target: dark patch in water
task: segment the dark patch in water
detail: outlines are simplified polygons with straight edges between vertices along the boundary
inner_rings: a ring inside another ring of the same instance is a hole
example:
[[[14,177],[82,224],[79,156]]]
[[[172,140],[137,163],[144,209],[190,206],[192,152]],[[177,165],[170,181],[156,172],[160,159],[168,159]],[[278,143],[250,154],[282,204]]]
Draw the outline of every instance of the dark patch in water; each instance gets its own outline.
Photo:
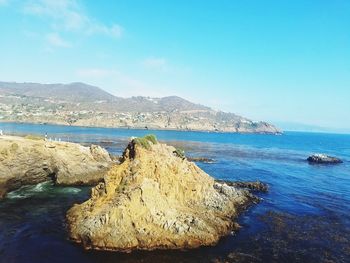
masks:
[[[344,223],[342,219],[331,213],[322,216],[308,215],[301,216],[288,213],[282,213],[273,211],[269,211],[258,218],[263,224],[255,234],[246,236],[246,233],[241,237],[234,241],[236,248],[227,255],[227,262],[310,262],[349,262],[350,254],[350,228]]]

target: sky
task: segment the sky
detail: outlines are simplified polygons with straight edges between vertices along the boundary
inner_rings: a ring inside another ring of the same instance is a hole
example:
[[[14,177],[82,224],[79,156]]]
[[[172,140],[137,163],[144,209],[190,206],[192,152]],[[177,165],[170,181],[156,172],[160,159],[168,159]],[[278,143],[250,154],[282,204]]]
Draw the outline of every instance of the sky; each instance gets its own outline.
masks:
[[[290,129],[308,125],[319,129],[350,132],[350,0],[292,0],[288,1],[258,0],[109,0],[102,1],[88,0],[0,0],[0,81],[53,83],[83,82],[97,86],[117,96],[126,97],[138,95],[156,97],[175,95],[218,109],[235,113],[256,120],[265,120]]]

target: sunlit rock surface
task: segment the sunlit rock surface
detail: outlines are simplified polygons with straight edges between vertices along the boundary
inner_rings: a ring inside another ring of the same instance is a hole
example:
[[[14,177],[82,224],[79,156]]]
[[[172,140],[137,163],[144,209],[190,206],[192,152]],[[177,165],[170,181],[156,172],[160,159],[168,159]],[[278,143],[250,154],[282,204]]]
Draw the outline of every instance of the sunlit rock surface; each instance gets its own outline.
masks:
[[[101,180],[108,169],[111,165],[112,161],[107,151],[101,147],[93,145],[89,147],[85,147],[79,144],[64,142],[50,142],[38,137],[30,136],[26,137],[8,136],[0,136],[0,198],[4,196],[8,192],[16,189],[24,185],[35,184],[52,179],[58,184],[96,184]]]
[[[83,203],[75,205],[67,212],[67,218],[70,238],[74,241],[80,243],[87,249],[112,250],[120,251],[164,249],[174,249],[193,248],[205,245],[213,245],[217,243],[221,236],[226,235],[239,227],[233,220],[238,214],[240,210],[250,203],[254,198],[247,190],[235,188],[224,183],[217,182],[193,163],[178,155],[174,147],[158,143],[154,139],[138,138],[130,142],[124,152],[121,164],[113,166],[102,182],[92,189],[91,199]]]

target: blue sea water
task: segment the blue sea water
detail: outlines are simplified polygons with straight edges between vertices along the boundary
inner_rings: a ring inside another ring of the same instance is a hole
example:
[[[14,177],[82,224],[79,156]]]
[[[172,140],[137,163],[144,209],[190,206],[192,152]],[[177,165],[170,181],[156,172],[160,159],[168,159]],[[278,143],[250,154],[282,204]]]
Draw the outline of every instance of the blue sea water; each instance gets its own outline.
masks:
[[[187,251],[167,251],[139,252],[128,254],[105,252],[84,251],[81,247],[72,243],[66,238],[65,213],[72,204],[82,202],[89,197],[89,187],[57,187],[49,183],[43,183],[36,186],[28,186],[10,193],[6,199],[0,201],[0,262],[187,262],[350,262],[350,135],[337,134],[286,132],[281,136],[267,135],[214,133],[200,132],[162,131],[74,127],[45,125],[0,123],[0,128],[7,134],[47,134],[50,138],[79,142],[85,144],[95,143],[106,147],[112,154],[120,154],[131,136],[140,136],[150,133],[155,134],[160,140],[185,149],[187,155],[213,158],[215,163],[197,163],[201,168],[215,178],[236,181],[254,181],[259,180],[268,184],[270,189],[268,193],[258,195],[263,199],[260,203],[251,207],[238,218],[239,222],[242,227],[238,232],[221,240],[217,246]],[[344,163],[337,165],[310,165],[305,160],[311,153],[324,153],[342,158]]]

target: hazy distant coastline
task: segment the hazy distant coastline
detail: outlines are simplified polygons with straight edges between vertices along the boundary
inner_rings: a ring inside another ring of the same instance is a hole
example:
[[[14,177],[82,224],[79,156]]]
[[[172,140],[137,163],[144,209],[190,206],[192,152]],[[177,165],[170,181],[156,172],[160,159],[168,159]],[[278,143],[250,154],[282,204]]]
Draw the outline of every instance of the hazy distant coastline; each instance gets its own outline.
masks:
[[[191,131],[204,131],[238,133],[249,133],[278,134],[282,131],[273,125],[266,122],[256,122],[232,113],[214,110],[206,106],[190,102],[182,98],[174,96],[160,98],[140,97],[123,98],[114,96],[99,88],[82,83],[60,84],[16,83],[0,82],[0,121],[5,122],[52,124],[89,127],[100,127],[134,129],[174,130]]]
[[[113,126],[109,126],[103,125],[104,126],[92,125],[83,125],[71,124],[55,122],[42,122],[22,121],[0,120],[0,126],[2,124],[1,123],[16,124],[23,124],[44,125],[42,126],[49,125],[65,126],[88,128],[102,128],[111,129],[116,128],[114,129],[131,130],[143,130],[166,131],[171,131],[190,132],[217,133],[227,133],[246,134],[277,135],[281,135],[286,131],[279,130],[276,132],[263,132],[247,131],[243,132],[235,131],[225,131],[209,130],[199,129],[197,130],[191,129],[167,128],[137,127],[118,126],[118,127]]]

